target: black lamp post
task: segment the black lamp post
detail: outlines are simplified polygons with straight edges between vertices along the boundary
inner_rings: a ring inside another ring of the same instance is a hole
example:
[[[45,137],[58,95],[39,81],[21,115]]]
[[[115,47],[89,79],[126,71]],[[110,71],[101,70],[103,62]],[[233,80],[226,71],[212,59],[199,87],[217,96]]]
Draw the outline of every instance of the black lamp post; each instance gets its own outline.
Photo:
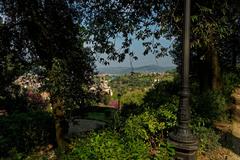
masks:
[[[178,114],[178,124],[175,132],[170,133],[169,137],[170,143],[171,143],[175,146],[176,154],[176,159],[179,160],[195,160],[196,158],[196,152],[198,148],[198,143],[197,139],[193,136],[192,132],[189,126],[191,120],[191,116],[189,102],[189,97],[190,93],[189,88],[189,61],[190,55],[189,57],[190,47],[189,49],[190,41],[190,0],[185,0],[184,17],[184,43],[182,64],[181,83],[181,87],[180,104]]]

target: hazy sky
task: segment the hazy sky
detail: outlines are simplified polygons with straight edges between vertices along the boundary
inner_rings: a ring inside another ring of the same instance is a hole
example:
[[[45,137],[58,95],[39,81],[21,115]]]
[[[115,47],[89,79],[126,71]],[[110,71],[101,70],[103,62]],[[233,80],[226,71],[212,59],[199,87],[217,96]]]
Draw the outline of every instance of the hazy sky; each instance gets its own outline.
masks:
[[[133,63],[133,67],[137,67],[141,66],[150,65],[169,66],[174,66],[173,62],[172,64],[172,59],[170,56],[162,57],[157,59],[154,57],[156,56],[151,53],[145,56],[143,54],[144,49],[141,41],[135,40],[132,45],[131,49],[135,52],[138,57],[138,60],[135,61],[134,59]],[[120,63],[114,61],[110,61],[110,65],[106,66],[97,62],[97,64],[96,62],[97,67],[130,67],[130,63],[129,56],[126,56],[124,62]],[[164,39],[160,39],[161,44],[164,46],[169,46],[171,42]],[[119,48],[120,48],[121,44],[121,40],[116,40],[116,47]],[[105,55],[100,57],[104,57],[105,59]]]

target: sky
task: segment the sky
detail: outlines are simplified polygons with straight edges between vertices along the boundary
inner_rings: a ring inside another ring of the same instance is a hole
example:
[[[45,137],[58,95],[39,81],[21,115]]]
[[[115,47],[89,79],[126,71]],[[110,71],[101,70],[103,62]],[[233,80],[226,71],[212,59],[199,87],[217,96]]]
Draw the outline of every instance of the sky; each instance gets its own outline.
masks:
[[[149,65],[157,65],[165,67],[170,66],[175,66],[172,62],[172,58],[169,56],[167,56],[155,59],[157,58],[154,57],[156,56],[151,53],[145,56],[143,55],[144,47],[142,46],[142,42],[138,40],[134,40],[136,41],[133,41],[131,49],[135,52],[138,59],[133,61],[133,67],[137,67]],[[106,66],[97,62],[96,64],[97,68],[104,67],[131,67],[129,57],[127,55],[124,61],[120,63],[115,61],[110,61],[110,65]],[[172,43],[171,42],[162,38],[161,37],[160,42],[163,46],[168,46]],[[116,40],[116,48],[120,48],[121,44],[121,40]],[[107,57],[103,55],[102,55],[99,56],[105,58]]]

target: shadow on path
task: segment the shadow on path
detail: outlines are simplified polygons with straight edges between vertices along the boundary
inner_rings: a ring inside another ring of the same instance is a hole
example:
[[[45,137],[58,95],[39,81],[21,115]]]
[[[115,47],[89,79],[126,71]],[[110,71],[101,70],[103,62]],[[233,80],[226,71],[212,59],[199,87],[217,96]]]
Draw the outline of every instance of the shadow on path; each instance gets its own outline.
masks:
[[[233,101],[232,108],[231,106],[232,117],[232,121],[230,129],[230,131],[224,133],[222,137],[221,138],[221,144],[225,147],[233,151],[235,154],[240,155],[240,87],[237,87],[234,91],[232,95]]]
[[[230,133],[225,133],[221,136],[221,140],[220,143],[221,143],[223,147],[225,147],[233,151],[235,154],[240,155],[240,138],[236,137]]]

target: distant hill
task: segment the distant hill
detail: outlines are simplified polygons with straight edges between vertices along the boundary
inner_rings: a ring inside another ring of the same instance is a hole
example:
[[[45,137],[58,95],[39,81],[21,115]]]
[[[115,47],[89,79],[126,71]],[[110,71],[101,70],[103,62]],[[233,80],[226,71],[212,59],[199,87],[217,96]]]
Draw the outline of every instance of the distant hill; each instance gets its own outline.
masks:
[[[163,72],[175,69],[176,67],[174,66],[164,67],[156,65],[147,65],[149,66],[134,67],[133,69],[133,72],[143,73],[145,72],[149,73],[147,72]],[[97,70],[99,73],[114,74],[123,74],[130,73],[132,70],[130,67],[99,67],[101,68],[97,68]]]

